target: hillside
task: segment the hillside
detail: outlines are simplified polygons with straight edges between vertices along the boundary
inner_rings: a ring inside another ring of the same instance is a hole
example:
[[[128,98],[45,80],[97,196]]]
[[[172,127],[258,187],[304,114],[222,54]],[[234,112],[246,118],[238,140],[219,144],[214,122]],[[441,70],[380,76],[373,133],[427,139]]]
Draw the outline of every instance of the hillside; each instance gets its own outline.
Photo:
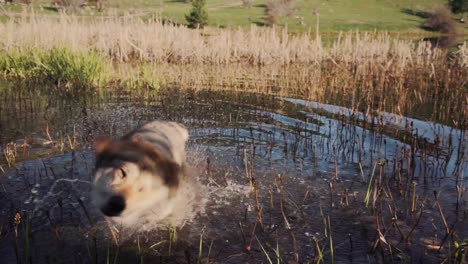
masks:
[[[362,30],[380,30],[412,32],[422,32],[420,26],[424,19],[423,15],[431,10],[436,6],[444,4],[447,0],[319,0],[296,0],[295,11],[290,17],[279,19],[279,24],[283,26],[287,25],[291,31],[302,31],[315,30],[317,18],[313,11],[317,11],[320,15],[320,31],[325,32],[355,29]],[[169,20],[179,23],[185,23],[185,16],[189,11],[191,7],[190,1],[178,0],[117,0],[113,1],[107,0],[104,11],[98,11],[94,9],[81,10],[80,14],[95,16],[129,13],[146,17],[157,15]],[[250,7],[243,6],[243,0],[206,0],[210,26],[230,27],[234,26],[247,26],[251,24],[266,25],[265,15],[265,0],[252,0]],[[34,12],[52,14],[57,12],[50,1],[39,0],[33,2]],[[19,13],[24,7],[18,4],[4,5],[1,15],[5,20],[6,14]],[[468,24],[459,24],[462,32],[468,33]]]

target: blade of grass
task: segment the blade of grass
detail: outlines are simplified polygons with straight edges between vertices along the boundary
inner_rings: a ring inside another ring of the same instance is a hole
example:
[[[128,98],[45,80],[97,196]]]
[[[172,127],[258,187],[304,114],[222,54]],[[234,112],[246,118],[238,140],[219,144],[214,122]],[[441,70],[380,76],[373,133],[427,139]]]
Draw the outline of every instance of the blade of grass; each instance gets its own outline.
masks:
[[[255,237],[263,252],[267,259],[270,264],[274,264],[273,263],[270,257],[261,243],[256,235],[255,236]]]

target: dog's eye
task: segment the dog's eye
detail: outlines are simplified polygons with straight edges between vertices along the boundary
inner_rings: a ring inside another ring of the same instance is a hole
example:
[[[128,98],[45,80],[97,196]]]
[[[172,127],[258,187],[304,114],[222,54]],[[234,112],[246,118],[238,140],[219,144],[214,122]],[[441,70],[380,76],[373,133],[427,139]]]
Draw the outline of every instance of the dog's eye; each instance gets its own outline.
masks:
[[[128,175],[127,174],[124,168],[122,167],[119,168],[120,172],[120,176],[123,178],[124,178]]]

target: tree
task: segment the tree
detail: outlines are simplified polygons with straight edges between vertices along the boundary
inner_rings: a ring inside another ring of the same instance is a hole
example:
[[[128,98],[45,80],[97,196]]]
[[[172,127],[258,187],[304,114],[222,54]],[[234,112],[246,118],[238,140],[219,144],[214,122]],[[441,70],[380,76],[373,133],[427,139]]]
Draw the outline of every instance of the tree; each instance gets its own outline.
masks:
[[[208,22],[208,15],[205,9],[205,0],[192,0],[192,8],[189,14],[185,16],[186,19],[188,23],[188,27],[191,28],[203,28]]]
[[[453,13],[458,14],[456,13],[461,13],[468,12],[468,1],[466,0],[449,0],[449,4],[451,7]]]

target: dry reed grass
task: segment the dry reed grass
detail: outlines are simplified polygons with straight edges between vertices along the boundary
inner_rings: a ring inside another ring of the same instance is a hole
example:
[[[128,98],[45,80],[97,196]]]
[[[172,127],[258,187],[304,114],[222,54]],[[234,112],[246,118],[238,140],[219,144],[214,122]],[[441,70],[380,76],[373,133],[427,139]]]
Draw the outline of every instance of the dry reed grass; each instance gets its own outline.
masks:
[[[193,63],[216,64],[245,63],[253,65],[281,65],[319,63],[326,59],[360,63],[371,59],[373,63],[390,62],[394,64],[426,64],[431,61],[443,58],[443,53],[432,49],[429,44],[391,38],[388,34],[358,33],[341,35],[332,45],[331,49],[326,48],[320,38],[313,40],[309,34],[289,35],[287,29],[280,30],[253,26],[249,29],[225,30],[213,31],[194,30],[181,26],[164,24],[157,20],[144,21],[133,17],[95,19],[91,20],[74,16],[62,15],[58,17],[37,17],[24,15],[22,18],[9,20],[6,24],[0,24],[0,33],[3,37],[0,41],[1,49],[8,50],[19,48],[35,48],[47,50],[65,47],[75,51],[97,50],[118,62],[124,62],[136,59],[153,62],[164,62],[182,64]]]
[[[369,116],[379,116],[378,111],[387,111],[404,116],[408,115],[430,120],[442,122],[460,128],[466,127],[465,117],[468,113],[468,108],[466,104],[467,92],[466,88],[468,68],[454,65],[446,60],[441,60],[437,63],[429,61],[419,65],[410,62],[406,65],[394,64],[390,61],[379,64],[371,61],[359,63],[344,60],[340,61],[326,60],[319,64],[301,65],[291,65],[287,67],[278,67],[268,66],[264,67],[246,66],[240,67],[236,64],[222,66],[214,65],[196,65],[160,64],[156,63],[148,64],[140,69],[128,64],[122,64],[116,68],[116,75],[124,79],[130,79],[134,76],[157,76],[158,87],[178,87],[192,89],[211,89],[216,90],[223,89],[261,93],[273,94],[281,96],[303,98],[331,104],[346,106],[365,113]]]

